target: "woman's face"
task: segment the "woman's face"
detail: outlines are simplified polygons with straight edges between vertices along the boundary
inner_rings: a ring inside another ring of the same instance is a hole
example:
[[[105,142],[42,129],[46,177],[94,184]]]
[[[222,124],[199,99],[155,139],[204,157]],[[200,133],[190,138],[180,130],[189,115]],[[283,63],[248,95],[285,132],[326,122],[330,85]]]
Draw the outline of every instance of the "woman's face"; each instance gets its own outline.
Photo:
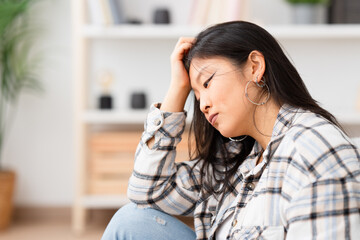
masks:
[[[245,87],[247,82],[252,80],[251,68],[245,64],[241,69],[225,58],[215,57],[204,59],[194,58],[191,62],[189,73],[191,85],[194,91],[196,99],[200,101],[200,109],[204,114],[207,120],[225,137],[233,137],[249,134],[248,130],[252,122],[252,113],[254,106],[245,98]],[[255,90],[249,87],[248,91],[249,95],[253,95]]]

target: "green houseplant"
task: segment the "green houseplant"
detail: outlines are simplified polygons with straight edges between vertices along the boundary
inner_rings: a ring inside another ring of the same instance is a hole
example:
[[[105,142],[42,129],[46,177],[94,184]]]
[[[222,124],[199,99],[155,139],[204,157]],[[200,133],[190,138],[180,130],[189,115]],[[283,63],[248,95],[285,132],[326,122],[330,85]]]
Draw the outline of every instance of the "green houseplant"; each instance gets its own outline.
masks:
[[[29,10],[34,1],[30,0],[0,0],[0,230],[5,229],[9,226],[12,213],[12,198],[14,190],[15,176],[15,172],[4,168],[2,154],[4,146],[4,141],[14,117],[14,110],[16,109],[18,100],[21,92],[26,89],[41,90],[41,84],[33,73],[35,72],[38,61],[35,59],[35,55],[32,51],[32,46],[34,38],[34,32],[29,21]]]
[[[324,23],[326,18],[326,9],[328,2],[328,0],[286,0],[291,6],[293,10],[293,22],[296,24],[307,24],[320,23]]]

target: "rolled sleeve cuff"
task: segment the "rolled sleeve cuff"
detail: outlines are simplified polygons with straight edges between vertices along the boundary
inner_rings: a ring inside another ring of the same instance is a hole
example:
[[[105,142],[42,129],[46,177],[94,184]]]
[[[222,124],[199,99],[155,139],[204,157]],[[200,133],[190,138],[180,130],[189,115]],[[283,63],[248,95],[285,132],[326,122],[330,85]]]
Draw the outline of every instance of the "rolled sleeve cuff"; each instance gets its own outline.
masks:
[[[159,109],[161,104],[157,103],[151,105],[144,128],[144,133],[141,140],[145,143],[153,137],[155,137],[155,142],[153,148],[169,147],[176,146],[175,142],[179,142],[181,139],[181,135],[185,128],[187,112],[164,112]]]

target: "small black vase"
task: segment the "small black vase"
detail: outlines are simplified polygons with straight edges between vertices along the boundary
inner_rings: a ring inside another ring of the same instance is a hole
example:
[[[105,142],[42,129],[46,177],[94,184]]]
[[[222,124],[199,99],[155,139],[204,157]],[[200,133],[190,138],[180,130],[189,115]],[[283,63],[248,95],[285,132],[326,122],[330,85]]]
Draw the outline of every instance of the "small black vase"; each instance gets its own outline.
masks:
[[[112,107],[112,96],[108,95],[101,95],[99,99],[99,108],[102,109],[112,109],[113,105]]]
[[[168,9],[164,8],[159,8],[155,10],[153,16],[153,23],[158,24],[169,24],[170,22],[170,13]]]
[[[146,94],[142,92],[131,93],[131,108],[136,109],[142,109],[146,108]]]

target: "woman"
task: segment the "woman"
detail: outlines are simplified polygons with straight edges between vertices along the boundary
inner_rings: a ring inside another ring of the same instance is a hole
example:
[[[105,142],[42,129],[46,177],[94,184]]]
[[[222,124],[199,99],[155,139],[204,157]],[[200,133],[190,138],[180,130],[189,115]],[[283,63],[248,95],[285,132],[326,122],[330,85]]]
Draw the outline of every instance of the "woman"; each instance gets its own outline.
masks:
[[[134,171],[129,183],[128,196],[133,203],[125,206],[116,213],[106,230],[102,239],[300,239],[360,239],[360,220],[359,213],[360,185],[359,152],[333,116],[318,105],[310,95],[297,71],[287,58],[276,40],[265,30],[251,23],[238,21],[215,25],[203,31],[195,38],[180,38],[171,56],[172,76],[170,87],[163,103],[152,106],[145,125],[145,129],[136,153]],[[177,145],[184,130],[186,113],[182,110],[191,88],[195,94],[194,113],[191,128],[194,132],[196,146],[194,160],[181,163],[174,163]],[[194,216],[195,232],[168,214]]]

